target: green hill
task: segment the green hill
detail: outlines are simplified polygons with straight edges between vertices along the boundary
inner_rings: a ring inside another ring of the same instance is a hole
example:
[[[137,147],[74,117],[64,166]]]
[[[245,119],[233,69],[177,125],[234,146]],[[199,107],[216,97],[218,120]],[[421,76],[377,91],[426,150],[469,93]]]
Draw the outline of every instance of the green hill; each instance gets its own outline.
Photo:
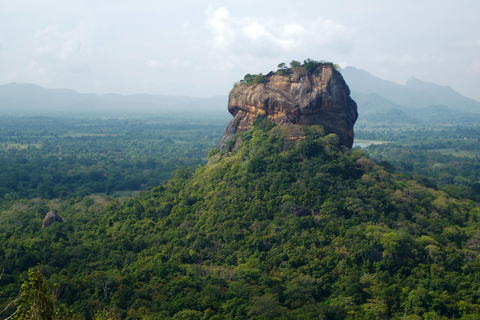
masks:
[[[238,134],[242,142],[233,152],[222,154],[211,151],[208,165],[195,169],[180,169],[169,182],[123,203],[112,198],[89,197],[68,202],[29,200],[6,209],[0,219],[0,264],[5,270],[2,280],[3,304],[18,293],[18,283],[28,269],[37,265],[51,284],[58,283],[61,289],[59,298],[81,319],[91,319],[97,310],[109,310],[129,319],[451,319],[478,319],[480,311],[480,208],[477,202],[450,197],[447,193],[430,188],[408,176],[396,175],[369,160],[361,151],[339,150],[336,135],[324,135],[321,126],[303,127],[298,142],[288,138],[284,128],[260,118],[251,130]],[[40,230],[42,216],[38,213],[43,205],[55,210],[65,221]]]

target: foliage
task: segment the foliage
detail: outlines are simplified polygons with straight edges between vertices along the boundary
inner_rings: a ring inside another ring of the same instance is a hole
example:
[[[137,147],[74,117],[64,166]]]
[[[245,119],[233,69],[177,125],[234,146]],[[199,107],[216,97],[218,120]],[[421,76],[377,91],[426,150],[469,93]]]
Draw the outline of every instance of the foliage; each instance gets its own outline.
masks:
[[[277,65],[278,69],[277,74],[285,76],[289,76],[292,72],[292,69],[298,68],[302,68],[310,73],[314,71],[317,67],[328,66],[332,67],[338,70],[340,69],[340,66],[336,64],[322,60],[318,61],[310,59],[305,59],[303,65],[299,61],[293,60],[290,63],[290,68],[283,62]],[[243,77],[245,78],[234,83],[233,86],[234,88],[240,85],[247,85],[249,86],[263,83],[265,80],[265,76],[261,73],[257,75],[253,75],[248,73]]]
[[[429,187],[410,176],[390,173],[357,150],[344,152],[338,149],[335,135],[325,135],[321,126],[302,129],[302,139],[296,142],[286,138],[285,128],[274,125],[266,119],[259,119],[251,130],[240,134],[241,145],[209,165],[196,168],[179,168],[168,182],[127,200],[94,196],[73,200],[46,201],[39,199],[24,200],[4,207],[0,216],[0,251],[5,267],[2,304],[16,295],[17,278],[39,263],[51,283],[58,283],[61,288],[59,299],[75,313],[91,320],[96,310],[117,310],[120,317],[128,319],[242,319],[255,318],[304,319],[449,318],[473,318],[479,315],[480,212],[478,202],[452,197],[446,192]],[[65,221],[40,230],[42,207],[55,207]]]
[[[260,73],[261,74],[255,75],[247,74],[245,75],[243,80],[240,80],[240,84],[245,84],[249,86],[256,84],[260,84],[264,82],[265,76]]]
[[[364,150],[376,162],[390,165],[392,169],[401,174],[416,175],[418,179],[422,179],[432,187],[440,188],[453,197],[469,198],[473,200],[480,200],[480,194],[478,170],[480,166],[479,158],[480,142],[476,139],[478,126],[463,126],[461,127],[449,127],[429,129],[421,128],[397,131],[393,130],[377,130],[365,129],[357,131],[357,136],[379,140],[388,139],[391,143],[373,144]]]
[[[330,66],[336,69],[340,69],[339,65],[329,62],[323,60],[317,61],[309,58],[305,60],[304,61],[303,66],[307,71],[311,73],[312,72],[318,67],[321,66]]]
[[[301,66],[301,63],[298,61],[294,60],[292,60],[289,65],[291,66],[289,67],[293,68],[291,69],[296,68]]]
[[[52,293],[48,288],[44,277],[38,269],[28,269],[28,280],[22,284],[19,298],[17,302],[18,307],[12,319],[25,320],[23,319],[42,320],[54,320],[73,319],[73,317],[68,309],[59,307],[57,303],[57,293]],[[55,289],[59,289],[57,285]]]

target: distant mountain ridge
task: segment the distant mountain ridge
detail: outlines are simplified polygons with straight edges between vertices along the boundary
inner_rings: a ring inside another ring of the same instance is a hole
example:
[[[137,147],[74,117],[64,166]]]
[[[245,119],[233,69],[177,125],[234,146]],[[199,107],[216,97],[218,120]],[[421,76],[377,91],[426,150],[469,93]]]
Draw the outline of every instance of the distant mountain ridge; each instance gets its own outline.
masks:
[[[167,112],[171,113],[184,112],[225,112],[225,106],[227,102],[227,96],[216,96],[209,98],[200,98],[184,96],[176,96],[141,94],[124,95],[116,94],[102,94],[104,95],[79,93],[73,90],[67,89],[48,89],[34,84],[22,83],[9,83],[0,86],[0,111],[9,112],[13,111],[38,112],[66,112],[83,113],[136,112]]]
[[[347,67],[340,71],[351,91],[351,97],[357,102],[359,117],[357,124],[366,121],[377,122],[381,119],[405,123],[414,123],[419,121],[436,123],[457,121],[466,122],[480,122],[480,102],[463,96],[448,86],[441,86],[434,83],[422,81],[413,77],[408,80],[404,86],[375,76],[367,71],[351,67]],[[228,97],[223,95],[216,96],[209,98],[198,98],[186,96],[178,96],[139,94],[126,95],[116,94],[93,94],[81,93],[68,89],[47,89],[34,84],[22,83],[9,83],[0,86],[0,111],[9,113],[22,112],[37,114],[52,113],[109,113],[113,112],[172,113],[192,112],[224,114],[228,116],[225,106],[228,104]]]
[[[448,86],[441,86],[437,84],[420,80],[412,77],[403,85],[379,78],[366,71],[352,67],[347,67],[341,71],[352,93],[352,97],[358,103],[359,121],[370,121],[379,120],[378,115],[382,114],[384,118],[389,118],[393,121],[399,117],[410,123],[420,120],[428,122],[475,121],[480,121],[480,102],[463,96]],[[374,115],[373,119],[369,115]]]

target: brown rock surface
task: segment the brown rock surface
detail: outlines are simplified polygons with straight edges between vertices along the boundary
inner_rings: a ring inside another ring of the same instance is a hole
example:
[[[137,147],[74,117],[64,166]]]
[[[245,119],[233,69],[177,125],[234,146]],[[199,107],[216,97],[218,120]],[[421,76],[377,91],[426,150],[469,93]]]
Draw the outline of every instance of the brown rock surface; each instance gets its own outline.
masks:
[[[356,103],[350,98],[350,91],[341,74],[333,67],[329,65],[317,66],[311,73],[303,68],[294,68],[288,76],[278,75],[270,72],[265,78],[263,83],[251,85],[244,84],[238,85],[232,89],[229,95],[228,110],[234,117],[226,128],[224,135],[216,145],[219,150],[225,149],[226,142],[239,132],[248,130],[259,116],[263,115],[279,125],[285,124],[298,125],[322,125],[326,133],[334,133],[338,135],[340,144],[351,149],[354,137],[353,126],[358,116]]]
[[[43,221],[42,228],[42,229],[47,227],[57,221],[59,222],[63,222],[63,220],[59,217],[55,211],[51,211],[47,213]]]

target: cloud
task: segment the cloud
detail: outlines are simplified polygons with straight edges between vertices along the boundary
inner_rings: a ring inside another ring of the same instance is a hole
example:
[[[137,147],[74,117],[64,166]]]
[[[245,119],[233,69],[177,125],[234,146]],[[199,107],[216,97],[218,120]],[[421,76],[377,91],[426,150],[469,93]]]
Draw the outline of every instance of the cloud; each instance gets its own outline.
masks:
[[[252,40],[255,41],[259,40],[262,37],[271,37],[273,36],[265,31],[265,27],[261,25],[254,21],[248,25],[243,28],[243,33]]]
[[[206,14],[206,23],[210,31],[210,39],[211,53],[217,56],[228,57],[248,56],[252,58],[273,58],[296,54],[312,54],[317,55],[319,51],[328,51],[337,54],[349,53],[353,48],[352,34],[353,30],[330,19],[318,18],[312,22],[305,21],[301,23],[294,21],[286,21],[271,17],[234,17],[224,6],[216,9],[208,8]]]
[[[310,40],[313,45],[321,49],[326,49],[336,53],[343,54],[349,53],[353,48],[353,43],[352,39],[353,35],[353,30],[330,19],[325,19],[320,17],[309,27],[308,38],[304,40],[306,41]]]
[[[299,37],[304,35],[307,34],[307,31],[302,25],[298,24],[287,24],[282,28],[284,28],[283,35],[288,38],[293,37]]]
[[[57,25],[51,25],[35,33],[35,46],[34,50],[38,58],[54,63],[61,62],[70,61],[74,59],[78,59],[89,55],[91,51],[89,44],[90,38],[90,34],[84,30],[80,28],[69,30],[62,30],[61,26]]]
[[[213,46],[217,49],[228,49],[233,43],[235,39],[235,33],[233,27],[235,23],[235,20],[231,18],[230,14],[226,8],[221,7],[215,10],[211,9],[212,8],[207,9],[207,24],[212,32],[213,40]]]
[[[66,29],[58,24],[53,24],[41,29],[33,33],[33,37],[29,38],[24,37],[23,41],[24,45],[21,49],[17,49],[15,59],[10,60],[15,62],[10,65],[4,77],[8,81],[24,81],[42,84],[43,85],[54,85],[63,87],[76,81],[81,81],[92,73],[91,62],[90,58],[92,53],[91,46],[92,34],[79,27],[71,29]]]
[[[159,68],[163,68],[164,66],[164,64],[159,61],[155,59],[148,59],[150,60],[146,60],[145,63],[148,67],[154,69]]]

